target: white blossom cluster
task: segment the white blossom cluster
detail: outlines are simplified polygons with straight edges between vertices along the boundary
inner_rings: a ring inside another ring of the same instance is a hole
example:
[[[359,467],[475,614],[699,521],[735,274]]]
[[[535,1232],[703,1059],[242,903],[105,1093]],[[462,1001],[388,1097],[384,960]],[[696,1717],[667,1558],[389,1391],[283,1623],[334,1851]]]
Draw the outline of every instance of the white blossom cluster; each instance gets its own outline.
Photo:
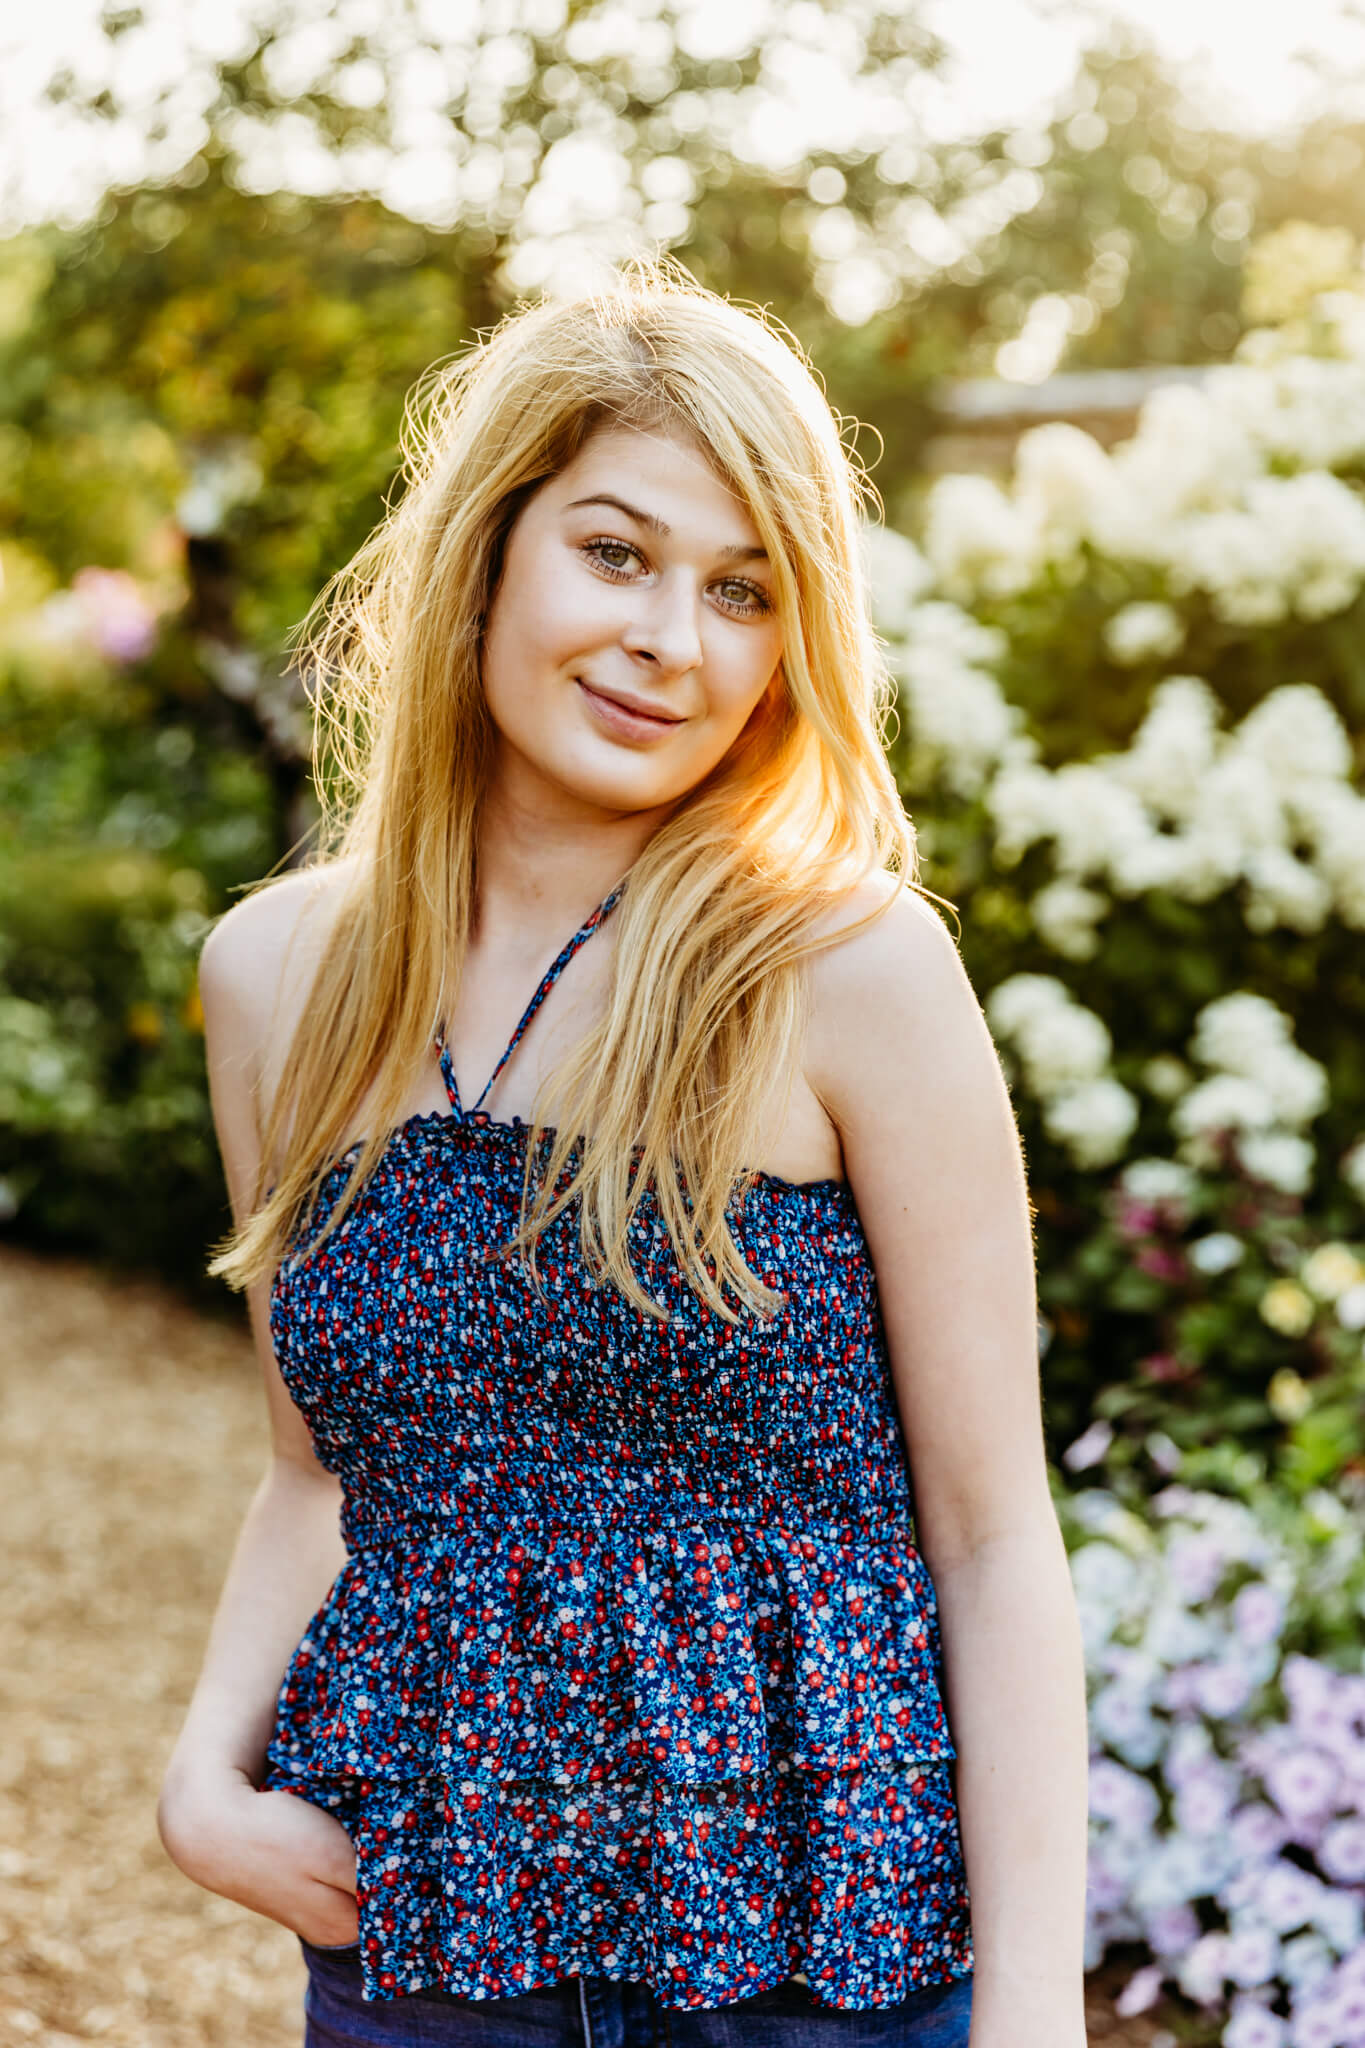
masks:
[[[1351,742],[1331,702],[1311,684],[1289,683],[1272,690],[1234,729],[1220,729],[1220,706],[1209,686],[1197,677],[1176,675],[1159,683],[1129,749],[1050,769],[1029,752],[1020,734],[985,791],[999,865],[1013,865],[1034,843],[1051,843],[1058,879],[1034,904],[1039,934],[1065,956],[1083,958],[1094,952],[1106,903],[1093,884],[1126,898],[1159,888],[1185,901],[1204,902],[1235,885],[1242,890],[1244,918],[1251,929],[1315,932],[1334,914],[1354,929],[1365,929],[1365,801],[1351,785]]]
[[[1333,357],[1292,352],[1266,334],[1248,337],[1241,360],[1211,369],[1199,385],[1164,385],[1146,399],[1133,437],[1110,453],[1077,427],[1054,421],[1021,437],[1011,489],[978,475],[947,475],[933,484],[925,508],[925,548],[941,594],[964,602],[1014,596],[1050,567],[1073,568],[1085,544],[1114,561],[1163,575],[1171,596],[1202,592],[1224,622],[1255,627],[1289,618],[1318,619],[1344,610],[1365,584],[1365,499],[1334,471],[1365,458],[1365,325],[1357,307],[1335,321],[1323,314]],[[1180,621],[1165,607],[1111,621],[1109,649],[1117,661],[1169,657],[1180,645]]]
[[[1030,1093],[1039,1101],[1046,1130],[1079,1167],[1100,1167],[1120,1158],[1136,1126],[1139,1112],[1138,1100],[1108,1071],[1112,1048],[1111,1035],[1101,1019],[1075,1001],[1060,980],[1044,975],[1016,974],[996,986],[984,1005],[991,1030],[1016,1058]]]
[[[1171,1123],[1180,1140],[1179,1157],[1196,1168],[1215,1165],[1221,1135],[1232,1135],[1241,1167],[1254,1178],[1291,1194],[1304,1194],[1312,1178],[1317,1151],[1302,1131],[1326,1107],[1329,1096],[1328,1070],[1293,1044],[1291,1020],[1267,999],[1241,990],[1215,1000],[1200,1011],[1188,1049],[1193,1060],[1211,1071],[1172,1104]]]

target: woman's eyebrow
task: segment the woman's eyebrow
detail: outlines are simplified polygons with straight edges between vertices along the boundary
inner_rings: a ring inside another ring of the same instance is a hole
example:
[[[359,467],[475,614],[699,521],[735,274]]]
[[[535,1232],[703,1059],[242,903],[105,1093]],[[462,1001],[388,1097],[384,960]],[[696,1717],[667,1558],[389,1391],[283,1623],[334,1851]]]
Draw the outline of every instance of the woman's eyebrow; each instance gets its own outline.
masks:
[[[564,509],[572,509],[594,505],[607,505],[619,510],[646,529],[664,537],[669,536],[672,530],[668,524],[653,513],[633,505],[612,493],[599,493],[569,502]],[[723,547],[717,551],[718,559],[730,561],[768,560],[766,550],[760,546],[737,545]]]

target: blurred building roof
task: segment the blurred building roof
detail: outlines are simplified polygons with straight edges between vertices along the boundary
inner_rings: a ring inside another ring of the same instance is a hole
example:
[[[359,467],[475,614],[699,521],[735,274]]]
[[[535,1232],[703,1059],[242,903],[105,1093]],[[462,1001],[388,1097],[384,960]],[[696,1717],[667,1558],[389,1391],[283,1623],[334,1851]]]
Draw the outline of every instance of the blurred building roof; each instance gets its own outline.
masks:
[[[993,378],[944,379],[933,392],[933,409],[942,425],[923,448],[923,465],[931,471],[1006,471],[1011,465],[1015,443],[1023,432],[1046,421],[1061,420],[1079,426],[1107,447],[1133,434],[1141,403],[1154,389],[1171,384],[1201,384],[1212,365],[1160,365],[1142,368],[1065,372],[1033,385]]]

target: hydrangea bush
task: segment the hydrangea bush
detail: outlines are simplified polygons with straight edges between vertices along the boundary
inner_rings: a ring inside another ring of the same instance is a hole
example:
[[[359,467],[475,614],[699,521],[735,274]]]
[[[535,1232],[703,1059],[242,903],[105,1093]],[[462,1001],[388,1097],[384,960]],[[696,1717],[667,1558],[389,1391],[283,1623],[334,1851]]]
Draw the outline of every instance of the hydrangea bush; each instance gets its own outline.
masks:
[[[1125,2015],[1177,2000],[1185,2034],[1232,2048],[1358,2048],[1365,2043],[1365,1689],[1358,1648],[1365,1607],[1365,1548],[1359,1519],[1332,1493],[1316,1488],[1298,1508],[1264,1493],[1252,1505],[1174,1482],[1138,1516],[1107,1488],[1058,1495],[1086,1646],[1092,1741],[1086,1962],[1093,1967],[1113,1951],[1139,1958],[1118,2001]]]
[[[963,947],[1014,1090],[1037,1208],[1050,1433],[1057,1453],[1098,1422],[1093,1476],[1157,1486],[1180,1453],[1212,1457],[1229,1436],[1299,1491],[1329,1479],[1365,1486],[1365,974],[1365,807],[1352,732],[1365,718],[1365,295],[1336,292],[1292,330],[1251,334],[1239,360],[1149,398],[1132,439],[1111,451],[1061,422],[1025,434],[1007,487],[983,476],[940,477],[926,492],[919,542],[885,530],[868,537],[877,622],[902,687],[902,720],[892,754],[919,831],[926,880],[964,909]]]

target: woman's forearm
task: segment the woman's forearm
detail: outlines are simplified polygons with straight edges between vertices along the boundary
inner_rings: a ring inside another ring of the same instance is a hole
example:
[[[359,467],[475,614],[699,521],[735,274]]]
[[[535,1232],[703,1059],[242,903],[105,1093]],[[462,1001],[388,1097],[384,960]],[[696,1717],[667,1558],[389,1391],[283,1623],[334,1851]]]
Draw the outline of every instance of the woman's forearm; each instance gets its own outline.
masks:
[[[1078,1620],[1061,1533],[1049,1508],[1029,1525],[991,1540],[936,1579],[944,1646],[950,1723],[958,1756],[957,1793],[971,1902],[976,1968],[973,2010],[973,2044],[1008,2040],[1018,2048],[1082,2048],[1084,1912],[1087,1822],[1087,1744],[1084,1661]]]
[[[235,1771],[256,1784],[262,1775],[279,1686],[292,1651],[346,1558],[339,1527],[340,1487],[329,1475],[320,1478],[286,1459],[273,1458],[247,1509],[218,1602],[198,1682],[164,1779],[159,1815],[165,1837],[192,1805],[196,1787],[207,1778]]]

